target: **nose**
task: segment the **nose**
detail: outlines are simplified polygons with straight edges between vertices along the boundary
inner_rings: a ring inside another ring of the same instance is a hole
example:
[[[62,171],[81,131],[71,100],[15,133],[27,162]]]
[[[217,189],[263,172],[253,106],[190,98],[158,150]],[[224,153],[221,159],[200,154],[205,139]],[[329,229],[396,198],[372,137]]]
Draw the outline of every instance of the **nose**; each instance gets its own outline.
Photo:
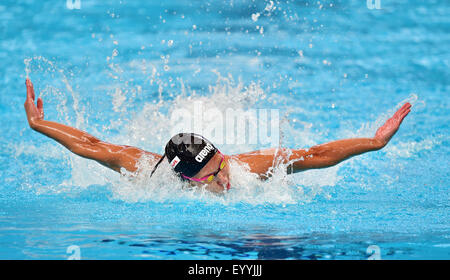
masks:
[[[217,183],[223,186],[224,187],[226,187],[227,186],[229,182],[228,178],[225,173],[226,172],[219,172],[216,177],[217,179]]]

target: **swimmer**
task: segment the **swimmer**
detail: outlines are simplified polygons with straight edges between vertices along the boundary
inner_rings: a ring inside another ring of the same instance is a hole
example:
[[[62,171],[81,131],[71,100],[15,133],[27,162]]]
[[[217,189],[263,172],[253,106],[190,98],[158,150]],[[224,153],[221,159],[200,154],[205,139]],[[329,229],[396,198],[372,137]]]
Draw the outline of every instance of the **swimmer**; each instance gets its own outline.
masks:
[[[274,164],[285,164],[286,172],[290,174],[312,169],[331,167],[347,159],[367,152],[379,150],[387,144],[397,131],[401,123],[410,111],[411,103],[406,103],[382,126],[377,130],[373,138],[356,138],[339,140],[314,146],[308,149],[273,148],[234,155],[226,155],[222,153],[210,142],[202,136],[191,133],[180,133],[172,137],[167,144],[163,155],[145,151],[136,147],[108,143],[78,129],[44,119],[43,101],[40,97],[35,105],[35,95],[32,82],[26,79],[27,97],[24,105],[29,125],[34,130],[57,141],[72,152],[82,157],[93,160],[111,169],[120,173],[122,168],[132,172],[137,172],[137,164],[143,155],[148,155],[158,161],[153,169],[152,174],[161,162],[166,159],[174,171],[182,180],[216,193],[223,193],[230,189],[230,172],[229,163],[231,159],[248,166],[250,172],[257,174],[261,180],[267,179]]]

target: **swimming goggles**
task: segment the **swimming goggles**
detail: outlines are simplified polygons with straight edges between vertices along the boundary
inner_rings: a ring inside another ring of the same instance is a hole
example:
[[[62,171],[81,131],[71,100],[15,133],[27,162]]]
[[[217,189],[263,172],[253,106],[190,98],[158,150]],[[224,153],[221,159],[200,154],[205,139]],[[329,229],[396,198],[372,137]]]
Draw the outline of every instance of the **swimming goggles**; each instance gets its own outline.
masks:
[[[217,171],[210,174],[201,178],[194,178],[186,176],[182,174],[181,175],[183,178],[198,182],[208,183],[212,182],[217,175],[226,165],[225,158],[223,154],[219,151],[218,152],[222,157],[222,158],[220,162],[219,168]]]

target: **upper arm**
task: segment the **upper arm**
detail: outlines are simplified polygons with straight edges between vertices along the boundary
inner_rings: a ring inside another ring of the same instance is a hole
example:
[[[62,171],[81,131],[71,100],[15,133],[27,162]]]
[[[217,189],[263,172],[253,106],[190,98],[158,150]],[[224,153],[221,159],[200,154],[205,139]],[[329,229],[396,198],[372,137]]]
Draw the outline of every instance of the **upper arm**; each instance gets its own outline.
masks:
[[[315,146],[308,149],[271,148],[237,155],[233,156],[248,165],[251,172],[256,173],[262,178],[267,178],[269,174],[267,173],[281,164],[285,165],[287,173],[294,173],[310,169],[321,168],[326,167],[330,165],[330,161],[326,156],[323,149],[319,146]]]
[[[328,149],[324,146],[318,145],[312,147],[308,149],[292,149],[290,155],[289,159],[286,161],[289,163],[288,172],[293,173],[304,171],[310,169],[315,169],[328,167],[338,163],[333,160],[333,159],[328,157]]]
[[[270,175],[269,172],[270,171],[281,163],[286,163],[286,159],[288,158],[289,149],[281,148],[269,148],[271,149],[266,149],[235,155],[233,157],[242,162],[248,165],[250,172],[255,173],[259,175],[261,179],[266,179]]]
[[[83,151],[81,153],[77,153],[77,151],[72,151],[83,157],[94,160],[107,167],[119,172],[121,168],[125,168],[127,170],[134,173],[137,169],[137,164],[140,159],[143,155],[149,155],[153,157],[158,161],[161,156],[157,154],[151,153],[135,147],[123,145],[117,145],[105,142],[99,140],[97,141],[90,139],[90,141],[85,141],[87,142],[80,145],[82,146],[78,148]]]

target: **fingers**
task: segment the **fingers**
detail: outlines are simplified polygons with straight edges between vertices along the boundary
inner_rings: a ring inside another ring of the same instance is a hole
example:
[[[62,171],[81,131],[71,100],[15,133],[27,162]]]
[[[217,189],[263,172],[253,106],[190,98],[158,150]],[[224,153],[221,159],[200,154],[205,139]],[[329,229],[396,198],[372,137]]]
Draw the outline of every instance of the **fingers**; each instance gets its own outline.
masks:
[[[408,102],[406,102],[402,107],[403,110],[405,111],[411,108],[413,106]]]
[[[406,103],[401,107],[399,111],[398,111],[400,116],[404,116],[406,112],[407,115],[407,111],[409,114],[410,109],[412,106],[411,104],[407,102],[408,103]]]
[[[32,82],[27,78],[26,80],[27,94],[27,98],[31,98],[33,102],[35,100],[35,96],[34,89]]]
[[[412,105],[408,102],[406,102],[401,108],[397,110],[393,117],[399,120],[404,118],[406,112],[410,113],[409,112]]]
[[[39,97],[37,101],[37,108],[39,112],[40,118],[43,119],[44,117],[43,102],[42,98]]]
[[[405,111],[405,113],[404,111],[400,117],[400,122],[404,121],[402,120],[412,111],[409,109]]]
[[[403,104],[402,107],[402,108],[405,107],[411,107],[411,104],[408,102],[407,102]]]
[[[408,102],[404,104],[401,108],[401,112],[402,114],[411,108],[413,106]]]
[[[411,110],[412,105],[411,104],[407,102],[394,114],[393,119],[398,123],[398,127],[399,126],[407,115],[408,115]]]

